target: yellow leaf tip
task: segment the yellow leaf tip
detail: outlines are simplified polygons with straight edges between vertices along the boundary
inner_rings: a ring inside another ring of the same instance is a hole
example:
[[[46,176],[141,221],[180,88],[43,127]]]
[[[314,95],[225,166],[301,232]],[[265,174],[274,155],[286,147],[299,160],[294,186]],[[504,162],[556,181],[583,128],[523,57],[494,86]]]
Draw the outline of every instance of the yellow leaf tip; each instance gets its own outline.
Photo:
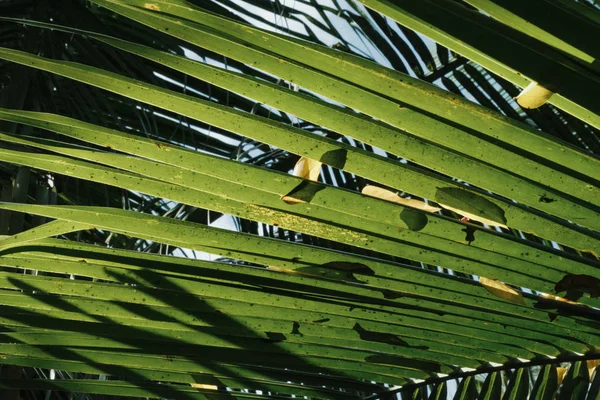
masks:
[[[322,164],[321,162],[302,156],[294,166],[293,175],[306,179],[314,181],[318,181]]]
[[[291,196],[289,196],[285,195],[287,196],[282,196],[281,199],[283,201],[287,204],[292,205],[294,204],[305,203],[305,201]]]
[[[218,386],[214,385],[205,384],[191,383],[190,382],[190,386],[194,388],[200,389],[211,390],[218,390]]]
[[[536,82],[532,82],[515,98],[518,104],[522,107],[528,109],[533,109],[537,108],[546,103],[549,99],[554,93]]]
[[[519,292],[504,284],[497,280],[486,278],[481,276],[479,279],[480,284],[490,293],[497,297],[507,300],[516,304],[523,305],[525,304],[524,298]]]

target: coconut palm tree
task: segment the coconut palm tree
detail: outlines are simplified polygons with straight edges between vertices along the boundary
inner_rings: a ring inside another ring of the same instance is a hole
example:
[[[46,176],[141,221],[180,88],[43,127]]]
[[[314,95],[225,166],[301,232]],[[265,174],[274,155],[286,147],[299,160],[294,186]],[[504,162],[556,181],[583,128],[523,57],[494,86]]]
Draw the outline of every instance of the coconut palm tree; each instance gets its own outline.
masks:
[[[1,177],[0,230],[0,307],[3,398],[63,398],[65,392],[87,399],[104,395],[147,398],[225,398],[500,399],[596,399],[600,389],[599,359],[600,231],[599,92],[598,8],[591,3],[566,0],[531,0],[526,3],[507,0],[357,0],[92,0],[88,1],[2,0],[0,4],[0,144]]]

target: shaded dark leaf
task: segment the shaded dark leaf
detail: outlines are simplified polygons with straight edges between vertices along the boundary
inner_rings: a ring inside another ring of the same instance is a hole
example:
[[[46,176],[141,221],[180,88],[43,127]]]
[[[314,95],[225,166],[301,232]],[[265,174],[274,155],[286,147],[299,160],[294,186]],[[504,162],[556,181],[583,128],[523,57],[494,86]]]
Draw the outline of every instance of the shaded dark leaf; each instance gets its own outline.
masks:
[[[362,340],[384,343],[399,346],[416,348],[422,350],[428,350],[428,346],[412,346],[398,336],[393,334],[365,330],[360,324],[356,323],[353,328],[357,332],[358,332]]]
[[[557,293],[566,291],[571,293],[578,292],[588,293],[590,297],[595,298],[600,296],[600,279],[587,275],[583,275],[567,274],[555,285],[555,290]],[[575,299],[567,295],[568,300],[577,301],[582,296],[580,296]]]

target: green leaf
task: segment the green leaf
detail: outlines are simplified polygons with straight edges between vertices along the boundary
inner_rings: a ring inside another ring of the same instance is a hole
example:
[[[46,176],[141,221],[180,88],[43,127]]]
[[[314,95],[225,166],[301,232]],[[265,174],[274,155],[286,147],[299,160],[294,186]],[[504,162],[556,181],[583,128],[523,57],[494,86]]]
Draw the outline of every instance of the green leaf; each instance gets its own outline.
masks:
[[[556,367],[554,364],[547,364],[542,367],[536,380],[530,398],[533,400],[550,400],[554,399],[558,388],[558,379]]]
[[[206,36],[202,34],[194,35],[190,35],[183,26],[189,30],[199,29],[199,25],[190,25],[185,21],[174,20],[169,16],[165,16],[158,13],[149,13],[143,10],[116,4],[102,0],[98,2],[107,7],[117,10],[125,15],[134,18],[140,18],[144,23],[148,23],[158,29],[165,29],[164,24],[169,22],[171,30],[167,29],[168,33],[177,35],[177,33],[183,30],[182,35],[193,43],[199,44],[195,39]],[[501,194],[512,197],[519,197],[526,192],[522,189],[511,189],[510,192],[505,192],[507,179],[511,179],[508,175],[501,179],[495,178],[493,179],[487,178],[480,182],[482,170],[486,168],[482,163],[475,168],[468,168],[462,167],[461,177],[473,183],[478,183],[482,186]],[[548,208],[554,210],[550,212],[560,215],[565,211],[565,203],[546,204],[538,200],[545,193],[540,193],[540,188],[535,195],[529,191],[528,199],[516,198],[521,202],[530,206],[540,208]],[[573,182],[573,184],[568,186],[571,194],[575,194],[580,192],[581,198],[591,199],[600,198],[600,196],[594,196],[590,191],[596,191],[594,185],[587,185],[582,182]],[[472,136],[468,135],[458,140],[455,134],[450,134],[450,127],[446,127],[442,130],[449,133],[448,142],[442,145],[447,146],[459,143],[467,146],[467,148],[462,150],[466,153],[472,153],[475,145],[466,145],[466,140]],[[185,10],[185,14],[184,18],[191,18],[192,15],[202,15],[206,17],[203,13],[189,8],[187,2],[182,6],[183,3],[176,4],[172,3],[168,3],[171,12],[176,13],[181,10]],[[556,188],[564,190],[567,182],[571,177],[565,175],[558,179],[554,179],[542,182],[546,185],[553,186],[560,180],[561,184]],[[515,153],[507,152],[496,160],[509,162],[503,168],[507,170],[512,170],[516,164],[508,161],[511,156],[515,156]],[[287,60],[277,59],[269,60],[269,66],[273,67],[278,66],[283,63],[286,71],[293,66],[287,64]],[[536,174],[546,168],[540,165],[532,166],[522,168],[529,170],[529,178],[532,178],[532,174]],[[401,84],[402,79],[399,79],[391,86],[387,83],[383,83],[378,87],[382,90],[392,86],[396,87]],[[489,118],[485,117],[485,126],[481,128],[481,132],[488,134]],[[566,150],[564,148],[547,155],[547,157],[558,155],[564,155]],[[440,136],[440,130],[435,128],[431,140],[439,140]],[[484,146],[486,149],[485,154],[481,156],[486,162],[490,161],[488,151],[489,143]],[[226,35],[241,28],[234,24],[226,31]],[[242,36],[246,37],[249,32],[254,32],[253,28],[244,27]],[[589,219],[589,223],[594,224],[597,218],[586,217],[577,222],[584,224],[584,219]],[[397,126],[402,129],[407,129],[406,125],[408,120],[403,117],[402,124]],[[349,96],[347,89],[343,97],[344,99],[355,98],[360,98],[363,96]],[[340,86],[339,80],[335,85],[324,83],[325,87],[331,88]],[[256,63],[256,53],[247,61],[252,64]],[[150,3],[134,2],[130,2],[143,7]],[[311,155],[305,154],[315,159],[319,159],[322,154]],[[464,176],[464,173],[474,172],[474,176],[470,177]],[[270,37],[270,34],[260,33],[261,38]],[[397,114],[397,105],[393,105],[393,115]],[[410,92],[414,92],[414,85],[418,84],[413,82],[410,88]],[[553,199],[557,199],[561,196],[557,193],[553,193]],[[595,162],[590,158],[585,158],[583,162]],[[334,72],[339,69],[336,61],[334,63]],[[365,109],[365,104],[359,106],[353,107],[359,109]],[[319,66],[324,65],[323,60],[314,64]],[[492,187],[488,185],[494,185],[499,182],[503,183],[497,187]],[[547,143],[537,149],[546,149],[548,145]],[[217,47],[217,51],[221,49],[229,48],[229,46]],[[243,52],[251,51],[247,46],[243,48]],[[155,18],[159,18],[161,23],[152,22]],[[571,210],[571,215],[563,218],[570,219],[574,218]],[[574,161],[568,164],[572,166],[579,163]],[[360,65],[361,76],[363,76],[362,71],[365,67]],[[523,144],[523,137],[519,137],[518,141]],[[280,46],[283,50],[289,47],[289,42],[287,46]],[[419,124],[420,129],[425,126],[430,124]],[[375,179],[385,185],[390,183]],[[560,172],[555,171],[551,174],[555,176]],[[445,93],[441,90],[438,94],[440,96]],[[252,136],[252,133],[246,132],[245,135]],[[369,65],[370,68],[376,68],[376,65]],[[428,95],[418,97],[420,98],[431,97]],[[202,42],[201,46],[206,46],[207,43]],[[455,159],[457,155],[453,155],[450,159]],[[370,115],[378,117],[375,112]],[[427,93],[433,89],[428,87]],[[377,108],[379,110],[383,108],[378,105]],[[514,129],[510,129],[506,132],[512,132]],[[252,130],[255,134],[260,131]],[[326,49],[319,49],[327,53]],[[541,176],[547,176],[550,174],[542,174]],[[427,195],[419,194],[425,197],[430,197]],[[597,167],[590,170],[596,171]],[[211,31],[211,35],[214,35],[214,31]],[[400,188],[404,185],[396,185]],[[368,174],[363,172],[364,177]],[[260,56],[266,57],[264,53]],[[360,59],[354,61],[359,63]],[[470,113],[469,118],[473,119]],[[308,73],[304,69],[303,73]],[[593,228],[595,225],[589,225]],[[305,46],[301,47],[306,50]],[[262,38],[259,42],[263,42]],[[313,77],[309,79],[315,80]],[[408,80],[408,77],[403,78]],[[385,118],[380,119],[385,120]],[[579,208],[579,206],[574,207]]]
[[[599,398],[600,396],[600,369],[596,367],[595,371],[588,394],[586,400],[595,400]]]
[[[445,381],[435,385],[432,389],[431,393],[428,399],[429,400],[446,400],[447,396],[447,385]]]
[[[67,379],[61,380],[39,379],[20,379],[0,378],[0,388],[7,389],[17,389],[40,390],[71,393],[87,393],[101,395],[132,397],[146,397],[155,398],[158,396],[172,398],[179,397],[189,399],[210,399],[216,395],[220,395],[224,396],[228,394],[224,388],[218,391],[199,387],[194,388],[189,386],[155,383],[143,381],[139,382],[133,381],[129,381],[109,380],[103,381],[95,379]],[[251,399],[257,399],[262,396],[246,393],[236,393],[236,397]]]
[[[523,3],[512,1],[502,0],[495,2],[483,0],[468,0],[469,3],[490,15],[494,18],[511,27],[580,59],[582,64],[589,64],[593,68],[594,61],[600,57],[600,53],[592,38],[600,34],[598,27],[583,18],[578,17],[575,12],[569,12],[557,3],[549,3],[542,1],[534,0]],[[569,26],[578,26],[577,32],[570,31]],[[540,12],[541,8],[545,11]]]
[[[469,214],[473,214],[477,216],[482,216],[488,221],[483,223],[490,223],[489,221],[493,221],[499,225],[503,225],[507,223],[503,210],[499,207],[485,198],[463,189],[446,187],[444,188],[438,188],[434,200],[444,206],[460,214],[466,215],[470,218]]]
[[[589,375],[585,361],[577,361],[572,363],[560,388],[558,400],[585,400],[589,383]]]
[[[19,246],[29,242],[44,238],[60,235],[76,231],[88,229],[92,229],[93,225],[62,220],[56,220],[28,230],[27,231],[0,239],[0,251]]]
[[[477,391],[474,378],[472,376],[468,376],[463,378],[462,379],[457,387],[457,391],[454,397],[454,400],[469,400],[477,398]]]
[[[503,397],[503,400],[518,400],[527,398],[529,391],[529,374],[527,368],[519,368],[514,372],[508,385],[508,387]]]
[[[489,373],[484,383],[480,394],[478,398],[480,400],[501,400],[502,390],[502,379],[501,372],[495,371],[496,372]]]
[[[520,87],[526,87],[532,80],[542,83],[550,82],[563,88],[551,103],[597,127],[600,127],[600,119],[590,94],[572,89],[587,84],[597,85],[598,81],[587,73],[586,66],[578,65],[563,54],[553,49],[547,44],[515,31],[512,26],[507,26],[493,20],[489,16],[473,12],[467,8],[449,1],[434,2],[430,1],[408,1],[401,4],[393,3],[386,0],[359,0],[365,5],[392,18],[401,24],[424,34],[453,51],[463,55]],[[473,35],[472,31],[478,31],[479,35]]]

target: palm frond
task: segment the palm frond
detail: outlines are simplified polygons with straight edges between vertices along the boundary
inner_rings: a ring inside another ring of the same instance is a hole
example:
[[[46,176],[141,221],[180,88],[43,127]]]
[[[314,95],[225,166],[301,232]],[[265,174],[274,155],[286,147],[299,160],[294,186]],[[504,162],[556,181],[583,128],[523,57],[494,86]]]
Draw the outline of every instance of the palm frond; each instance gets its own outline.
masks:
[[[64,10],[43,2],[2,2],[0,103],[0,263],[1,358],[13,369],[0,375],[0,388],[37,398],[63,392],[147,398],[275,398],[446,399],[594,398],[598,394],[599,302],[600,174],[597,103],[593,94],[599,80],[593,38],[598,26],[595,9],[582,3],[552,2],[546,20],[531,12],[545,1],[524,5],[509,1],[408,1],[362,0],[355,2],[296,0],[293,5],[278,1],[91,0]],[[513,98],[533,80],[554,92],[548,104],[534,110],[524,109]],[[299,159],[320,166],[309,177],[290,174]],[[555,21],[582,21],[586,35],[574,35]]]

